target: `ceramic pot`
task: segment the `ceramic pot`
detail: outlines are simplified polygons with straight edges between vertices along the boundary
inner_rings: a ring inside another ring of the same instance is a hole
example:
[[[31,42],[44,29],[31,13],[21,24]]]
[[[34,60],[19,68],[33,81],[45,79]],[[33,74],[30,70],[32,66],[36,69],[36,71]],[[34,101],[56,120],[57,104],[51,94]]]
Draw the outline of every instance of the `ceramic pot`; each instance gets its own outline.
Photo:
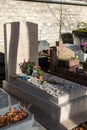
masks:
[[[84,74],[86,74],[87,76],[87,69],[83,69]]]
[[[43,80],[43,76],[39,76],[39,80],[43,81],[41,80]]]

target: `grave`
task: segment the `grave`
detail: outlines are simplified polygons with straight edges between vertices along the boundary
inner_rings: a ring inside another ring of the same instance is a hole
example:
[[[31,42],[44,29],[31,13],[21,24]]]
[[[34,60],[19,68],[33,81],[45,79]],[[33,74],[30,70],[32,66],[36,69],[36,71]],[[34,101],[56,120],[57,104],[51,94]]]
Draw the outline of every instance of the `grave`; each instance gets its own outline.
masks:
[[[83,62],[84,61],[86,60],[87,56],[87,54],[85,52],[84,54],[80,47],[80,45],[70,44],[65,44],[65,46],[72,50],[73,52],[74,50],[75,55],[78,56],[79,60]]]
[[[87,32],[85,31],[81,31],[73,30],[72,34],[73,33],[74,44],[75,46],[72,47],[74,47],[77,45],[78,46],[80,46],[80,44],[87,41]],[[78,49],[76,53],[75,51],[76,56],[77,54],[78,56],[81,61],[85,61],[87,57],[87,54],[82,52],[80,48],[79,52]]]
[[[24,60],[26,61],[35,62],[36,65],[38,65],[38,52],[37,54],[38,50],[38,25],[33,23],[27,22],[14,22],[12,23],[8,23],[4,25],[4,29],[5,45],[5,67],[6,73],[5,71],[6,76],[6,80],[8,81],[11,75],[14,74],[20,73],[19,64],[23,62]]]
[[[51,47],[51,58],[50,65],[51,71],[55,71],[55,69],[57,66],[64,67],[62,68],[69,67],[67,68],[79,65],[79,59],[77,59],[76,60],[75,55],[74,51],[73,51],[67,47],[66,48],[65,44],[61,43],[60,44],[57,40],[56,45],[57,46]]]
[[[74,44],[77,45],[81,44],[83,42],[87,41],[87,31],[86,31],[72,30],[74,31],[72,31],[74,42]]]
[[[19,129],[24,130],[24,129],[29,130],[38,130],[38,127],[34,119],[34,115],[33,114],[29,112],[29,116],[25,119],[22,121],[22,120],[19,122],[15,122],[17,123],[10,124],[7,126],[1,127],[0,125],[0,129],[3,130],[21,130]],[[4,115],[8,112],[10,112],[8,111],[12,108],[18,108],[18,110],[20,106],[20,102],[16,100],[12,97],[5,91],[2,89],[0,89],[0,116],[3,115]]]
[[[54,78],[56,82],[56,85],[47,83],[46,85],[45,81],[43,84],[38,82],[39,81],[35,78],[31,77],[31,80],[25,81],[21,79],[18,75],[13,75],[10,82],[4,81],[3,82],[3,88],[8,92],[15,96],[16,96],[21,99],[28,103],[31,103],[38,108],[44,113],[48,116],[58,125],[61,123],[61,124],[65,126],[66,129],[71,129],[78,125],[80,123],[87,120],[87,118],[80,118],[80,116],[84,114],[86,115],[87,113],[87,104],[86,106],[87,98],[87,89],[85,86],[74,83],[69,81],[62,78],[57,77],[52,75],[47,74],[47,76],[49,80],[54,82]],[[69,121],[74,122],[70,124],[68,124],[66,123]],[[76,119],[77,116],[77,121]],[[77,109],[78,107],[78,111]],[[79,120],[78,118],[79,116]],[[63,128],[61,129],[63,130]]]
[[[25,102],[30,103],[37,107],[38,109],[44,113],[55,122],[60,130],[65,130],[69,130],[73,128],[83,121],[87,120],[84,116],[81,120],[79,116],[83,115],[83,112],[85,116],[87,113],[87,103],[86,105],[87,99],[87,89],[85,86],[74,83],[69,81],[62,78],[57,77],[53,75],[44,73],[44,81],[42,82],[38,81],[38,79],[34,77],[30,76],[28,80],[22,80],[20,73],[19,74],[17,70],[19,62],[23,61],[24,57],[28,59],[28,57],[32,61],[36,60],[36,64],[38,64],[37,61],[38,57],[37,56],[38,52],[36,48],[37,48],[37,25],[32,23],[14,23],[10,24],[10,23],[5,25],[5,59],[6,78],[3,82],[3,89],[7,91],[9,93],[19,98]],[[20,24],[20,33],[16,30]],[[16,44],[15,51],[13,54],[14,48],[13,44]],[[26,51],[28,44],[29,44],[29,51]],[[21,42],[25,43],[23,47],[23,43],[21,47]],[[60,124],[62,124],[62,128],[60,129]],[[53,130],[53,129],[49,126],[46,126],[51,128],[48,129]],[[30,33],[32,29],[32,34],[28,33],[29,31]],[[18,41],[20,41],[20,47],[19,45],[18,47],[19,43]],[[14,40],[14,37],[16,38],[18,39]],[[32,49],[35,51],[30,51]],[[65,54],[68,55],[68,54],[69,53]],[[7,32],[9,31],[10,33]],[[13,35],[15,34],[16,36]],[[23,38],[22,40],[20,39]],[[31,42],[33,41],[34,43]],[[73,56],[73,51],[72,54]],[[32,55],[35,54],[37,55]]]
[[[49,48],[49,43],[45,40],[41,40],[43,41],[39,41],[38,44],[38,53],[44,50],[50,49]]]
[[[59,76],[68,80],[81,84],[87,86],[86,80],[87,76],[87,75],[85,75],[82,68],[79,63],[81,62],[79,61],[84,61],[81,56],[81,54],[85,54],[84,55],[86,54],[82,53],[82,50],[81,50],[79,45],[65,44],[63,45],[60,46],[62,47],[58,47],[57,49],[57,46],[51,47],[51,64],[50,69],[51,67],[51,73],[52,73],[57,76]],[[72,52],[68,51],[68,49],[72,50],[74,54],[74,57],[78,56],[78,53],[79,55],[80,53],[79,58],[74,58],[68,59],[73,56],[69,54]],[[59,50],[61,54],[62,52],[62,57],[64,58],[59,59],[59,57],[57,53],[59,52]],[[79,68],[78,72],[76,71],[76,67],[77,69]],[[67,53],[65,57],[65,53],[66,51]],[[61,46],[64,46],[64,50],[63,47]],[[65,52],[64,51],[65,49]]]

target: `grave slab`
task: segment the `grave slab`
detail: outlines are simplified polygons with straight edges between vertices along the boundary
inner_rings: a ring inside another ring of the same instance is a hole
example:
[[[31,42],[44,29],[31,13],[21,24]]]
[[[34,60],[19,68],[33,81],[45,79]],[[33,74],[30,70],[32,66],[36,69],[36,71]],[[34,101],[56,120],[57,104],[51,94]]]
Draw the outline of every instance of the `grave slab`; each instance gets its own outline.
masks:
[[[21,80],[22,79],[17,77],[19,76],[15,77],[14,74],[11,78],[11,84],[12,82],[15,86],[16,85],[22,89],[23,89],[25,85],[25,89],[27,92],[30,88],[30,92],[35,94],[36,95],[44,97],[44,99],[49,99],[50,101],[50,102],[60,105],[67,102],[71,101],[85,95],[87,95],[87,88],[83,85],[77,84],[67,80],[54,76],[52,76],[48,74],[48,76],[51,76],[52,77],[51,80],[55,79],[57,82],[57,84],[55,85],[53,84],[49,86],[52,87],[52,92],[55,87],[55,90],[53,91],[57,91],[58,89],[58,93],[57,94],[53,96],[51,93],[50,91],[50,93],[46,92],[46,89],[50,89],[47,87],[47,88],[45,87],[46,85],[44,82],[43,87],[42,89],[40,82],[39,84],[38,79],[35,78],[31,76],[30,75],[32,82],[28,80],[27,81]],[[46,73],[45,77],[47,75]]]
[[[43,86],[41,89],[38,84],[36,87],[34,83],[35,82],[36,84],[35,79],[32,84],[30,81],[24,81],[19,78],[15,78],[17,77],[14,78],[10,80],[12,81],[8,82],[4,81],[3,84],[3,88],[8,92],[26,101],[31,103],[45,113],[51,118],[58,124],[61,122],[62,122],[76,116],[76,115],[80,115],[82,113],[87,111],[87,104],[86,106],[87,98],[87,88],[85,86],[74,83],[67,80],[62,79],[62,78],[56,79],[56,77],[54,78],[58,81],[56,82],[60,83],[58,82],[63,83],[65,84],[56,85],[59,90],[60,87],[60,91],[61,90],[57,96],[54,96],[53,93],[49,92],[47,92],[42,88],[44,88],[44,85],[41,86]],[[51,77],[50,75],[50,79],[52,80],[53,76]],[[53,92],[53,90],[50,85],[50,90],[51,88]],[[68,98],[66,98],[66,95],[68,95]],[[67,90],[67,88],[69,89],[71,90]],[[55,87],[54,85],[53,87]],[[62,96],[62,100],[61,98]],[[77,109],[78,107],[78,111]],[[70,87],[71,86],[73,87]]]

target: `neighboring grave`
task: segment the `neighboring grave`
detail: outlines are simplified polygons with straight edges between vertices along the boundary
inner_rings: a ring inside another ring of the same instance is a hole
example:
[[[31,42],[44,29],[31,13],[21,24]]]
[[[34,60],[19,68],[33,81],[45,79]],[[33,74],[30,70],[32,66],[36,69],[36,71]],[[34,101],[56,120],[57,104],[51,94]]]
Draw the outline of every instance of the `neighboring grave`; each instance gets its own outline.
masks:
[[[74,52],[77,57],[78,55],[79,60],[83,62],[85,61],[87,57],[87,53],[85,53],[81,50],[80,45],[70,44],[63,44]]]
[[[43,82],[38,81],[38,79],[31,76],[30,77],[27,81],[22,80],[20,76],[16,75],[13,75],[10,82],[4,81],[3,82],[3,89],[15,96],[22,99],[23,100],[28,103],[30,102],[30,103],[41,111],[52,119],[58,127],[59,127],[61,123],[64,127],[65,125],[65,129],[60,129],[60,128],[57,130],[69,130],[75,127],[82,122],[87,120],[87,116],[86,117],[82,116],[83,114],[87,115],[87,106],[86,104],[87,100],[87,89],[85,86],[78,84],[72,82],[55,76],[50,74],[47,74],[45,73]],[[49,129],[50,125],[48,126],[44,125]],[[50,130],[54,130],[52,129],[50,128]],[[70,122],[72,123],[67,123]],[[78,111],[77,109],[78,107]]]
[[[65,58],[69,59],[73,57],[75,57],[75,55],[73,51],[68,48],[62,43],[59,43],[57,40],[56,44],[57,54],[58,59],[67,59]]]
[[[86,30],[82,31],[79,31],[75,30],[71,33],[73,33],[74,44],[77,45],[79,45],[84,42],[87,42],[87,34]]]
[[[87,89],[86,87],[69,81],[52,75],[50,74],[44,74],[44,80],[43,82],[37,81],[39,80],[34,77],[30,76],[30,77],[27,81],[23,81],[19,73],[19,68],[17,68],[19,63],[21,62],[26,58],[25,60],[35,61],[36,64],[38,64],[38,54],[37,33],[37,25],[32,23],[26,23],[22,22],[24,23],[11,23],[5,24],[5,55],[6,75],[6,80],[3,81],[3,89],[7,91],[9,93],[20,99],[26,103],[30,103],[52,119],[56,124],[59,127],[62,123],[62,127],[66,129],[60,129],[63,130],[69,130],[77,125],[83,121],[86,121],[87,119],[84,118],[80,120],[77,120],[76,117],[77,115],[80,119],[79,115],[81,116],[84,112],[86,116],[87,112],[87,104],[86,106],[87,98]],[[74,52],[69,49],[66,47],[61,43],[59,43],[59,45],[55,47],[54,48],[54,52],[55,57],[52,58],[56,59],[61,58],[70,58],[75,56]],[[67,123],[72,120],[71,124]],[[61,51],[61,54],[58,53]],[[46,127],[50,127],[50,124],[49,126]]]
[[[74,51],[73,51],[67,47],[66,48],[65,44],[63,44],[60,42],[61,43],[57,42],[56,41],[56,46],[52,47],[51,48],[51,56],[50,67],[52,71],[55,71],[55,67],[58,65],[62,67],[71,67],[77,65],[79,65],[79,60],[77,59],[75,59],[75,55]]]
[[[15,74],[20,73],[19,64],[23,62],[24,60],[27,61],[29,60],[31,62],[35,62],[36,65],[38,65],[38,25],[34,23],[26,22],[15,22],[11,23],[7,23],[4,25],[4,29],[5,45],[5,60],[6,80],[9,80],[9,77],[13,74]]]
[[[73,33],[74,45],[76,45],[80,46],[81,43],[86,42],[87,42],[87,32],[84,28],[83,30],[78,31],[80,30],[73,30]],[[81,50],[81,52],[77,52],[74,54],[78,55],[78,56],[81,61],[85,61],[87,58],[87,54],[82,52]]]
[[[45,40],[41,41],[39,41],[38,44],[38,52],[42,52],[41,51],[49,49],[49,43]]]

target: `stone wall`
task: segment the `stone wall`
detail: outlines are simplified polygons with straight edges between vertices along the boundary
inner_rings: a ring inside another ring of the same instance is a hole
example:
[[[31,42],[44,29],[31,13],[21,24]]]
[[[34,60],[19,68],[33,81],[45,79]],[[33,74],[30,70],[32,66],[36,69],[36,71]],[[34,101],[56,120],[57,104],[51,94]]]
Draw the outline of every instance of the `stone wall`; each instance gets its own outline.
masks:
[[[61,4],[57,4],[33,2],[11,0],[0,0],[0,51],[3,52],[4,52],[4,37],[3,24],[10,22],[19,21],[23,22],[27,21],[37,23],[38,25],[38,39],[41,40],[47,40],[50,44],[50,46],[55,45],[55,41],[57,41],[59,40],[59,36],[60,20],[60,16]],[[72,30],[76,29],[78,22],[85,21],[83,22],[87,22],[87,7],[85,6],[66,5],[62,5],[62,21],[61,32],[64,33],[72,33]]]

